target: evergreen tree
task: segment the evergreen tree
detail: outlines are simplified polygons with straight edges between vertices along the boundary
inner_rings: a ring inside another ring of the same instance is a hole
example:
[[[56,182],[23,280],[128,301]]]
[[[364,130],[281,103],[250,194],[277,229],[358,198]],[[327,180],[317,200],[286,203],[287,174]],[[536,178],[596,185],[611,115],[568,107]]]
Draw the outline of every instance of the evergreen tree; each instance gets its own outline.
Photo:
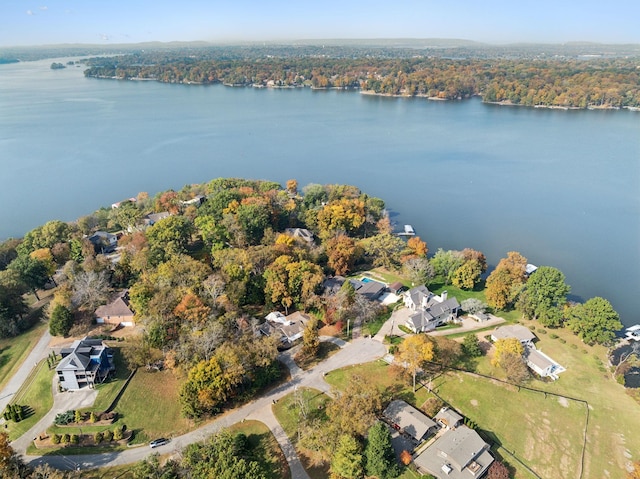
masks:
[[[73,316],[70,310],[66,307],[60,304],[57,304],[51,313],[49,324],[50,333],[55,336],[66,336],[69,332],[73,324]]]
[[[342,435],[339,440],[336,451],[331,461],[331,469],[332,477],[337,477],[347,479],[358,479],[362,478],[364,474],[363,461],[360,445],[356,439],[348,435]]]
[[[379,479],[391,479],[397,477],[401,471],[396,461],[394,452],[391,441],[391,436],[388,429],[383,423],[378,421],[369,429],[365,451],[366,465],[366,471],[367,475],[376,477]]]

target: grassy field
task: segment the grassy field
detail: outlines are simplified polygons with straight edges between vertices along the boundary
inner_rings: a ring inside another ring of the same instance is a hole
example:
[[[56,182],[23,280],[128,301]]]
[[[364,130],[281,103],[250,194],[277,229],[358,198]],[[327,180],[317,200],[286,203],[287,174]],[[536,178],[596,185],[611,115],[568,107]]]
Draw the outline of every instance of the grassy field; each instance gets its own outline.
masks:
[[[40,322],[29,330],[13,338],[0,339],[0,390],[4,387],[9,380],[16,372],[48,327],[48,323]]]
[[[570,398],[585,399],[589,405],[589,420],[582,478],[601,478],[624,479],[629,461],[640,459],[640,407],[611,376],[606,367],[606,348],[586,346],[568,330],[546,330],[536,327],[534,333],[540,338],[536,346],[567,369],[554,383],[533,379],[526,385],[544,392],[533,392],[464,373],[450,373],[434,380],[433,384],[440,396],[488,433],[487,437],[500,446],[496,450],[508,463],[516,468],[516,479],[533,477],[506,452],[512,453],[542,477],[567,478],[578,478],[582,462],[582,449],[588,406]],[[340,389],[348,386],[348,374],[355,372],[374,382],[390,396],[399,397],[419,407],[430,394],[420,389],[414,394],[395,370],[380,361],[329,373],[325,380]],[[483,357],[477,361],[477,372],[502,379],[505,375],[490,364],[489,358]],[[524,326],[537,326],[538,323],[525,321]],[[545,391],[563,396],[545,395]]]
[[[17,423],[9,421],[7,431],[9,435],[9,439],[13,441],[30,429],[50,410],[53,405],[52,384],[53,377],[55,370],[49,370],[45,359],[39,363],[38,368],[31,372],[31,373],[16,395],[12,398],[11,403],[25,406],[29,406],[32,410],[32,414],[23,420]]]
[[[179,389],[179,381],[171,371],[147,372],[140,369],[133,378],[117,404],[115,410],[120,416],[118,420],[119,424],[126,424],[127,428],[136,431],[134,443],[146,442],[160,436],[172,437],[186,432],[194,425],[181,415],[178,393]]]
[[[115,373],[111,380],[105,383],[97,385],[98,395],[94,404],[90,409],[93,411],[105,411],[113,401],[131,372],[123,358],[120,347],[113,347],[114,355]]]

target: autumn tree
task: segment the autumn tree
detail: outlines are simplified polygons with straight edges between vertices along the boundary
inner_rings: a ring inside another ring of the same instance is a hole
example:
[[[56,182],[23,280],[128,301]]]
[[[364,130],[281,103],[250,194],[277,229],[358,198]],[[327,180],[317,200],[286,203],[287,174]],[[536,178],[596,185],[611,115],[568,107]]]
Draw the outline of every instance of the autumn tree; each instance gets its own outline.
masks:
[[[608,344],[612,342],[615,337],[615,333],[623,328],[623,326],[619,319],[619,315],[613,308],[609,301],[600,297],[595,297],[590,299],[583,304],[579,304],[570,308],[567,312],[567,327],[582,339],[586,344]]]
[[[328,266],[334,270],[336,275],[344,275],[351,271],[358,254],[357,255],[359,249],[353,239],[344,234],[339,234],[327,240],[325,249],[328,259]]]
[[[288,192],[293,195],[297,195],[298,189],[298,184],[297,180],[293,179],[291,179],[286,182],[286,186],[287,192]]]
[[[14,451],[10,444],[8,433],[4,432],[0,432],[0,477],[15,478],[25,477],[27,469],[21,458],[21,456]]]
[[[488,467],[486,478],[489,479],[510,479],[511,476],[508,468],[501,462],[495,459],[489,468]]]
[[[317,221],[320,232],[320,237],[324,239],[328,238],[337,233],[345,233],[352,236],[366,221],[364,202],[358,199],[341,198],[330,202],[321,209],[317,216]]]
[[[498,339],[494,344],[495,351],[491,363],[495,366],[501,366],[502,357],[506,354],[511,354],[515,355],[520,356],[524,353],[524,347],[518,339],[514,338],[508,338],[504,339]]]
[[[513,305],[522,287],[526,280],[526,269],[527,259],[516,252],[509,252],[506,258],[501,259],[496,268],[489,276],[486,283],[486,296],[488,304],[497,309],[504,309]]]
[[[318,327],[318,321],[313,317],[306,325],[303,334],[303,343],[302,350],[303,354],[307,357],[315,357],[319,351],[320,343],[319,335],[317,325]]]
[[[627,479],[640,479],[640,461],[635,461],[633,464],[633,470],[627,473]]]
[[[339,438],[335,453],[332,458],[330,469],[332,478],[349,479],[360,479],[364,476],[363,457],[361,447],[357,440],[353,437],[344,433]]]
[[[417,334],[408,337],[401,343],[398,349],[398,359],[400,363],[404,363],[407,370],[411,375],[413,379],[413,391],[415,392],[416,377],[418,372],[422,369],[426,362],[433,360],[434,356],[434,343],[424,334]]]
[[[180,203],[178,198],[178,194],[174,190],[170,190],[160,194],[155,201],[154,208],[156,212],[168,212],[173,215],[179,214],[180,208]]]
[[[357,435],[363,437],[382,411],[382,396],[375,384],[368,382],[362,377],[354,374],[349,378],[349,387],[341,391],[334,391],[334,399],[327,407],[327,414],[331,419],[339,434]]]
[[[204,304],[198,296],[190,292],[185,294],[179,304],[174,309],[174,314],[183,320],[198,325],[204,324],[207,320],[211,312],[211,308]]]
[[[25,256],[37,249],[44,248],[52,248],[55,244],[69,241],[72,231],[70,225],[59,220],[52,220],[30,231],[24,236],[23,240],[16,248],[20,256]]]
[[[547,266],[541,266],[531,275],[520,293],[517,305],[527,319],[532,319],[537,320],[543,325],[549,327],[561,327],[562,315],[561,309],[566,301],[566,295],[570,292],[570,288],[565,282],[565,277],[563,273],[555,268]]]
[[[481,267],[481,273],[485,273],[487,270],[487,263],[485,255],[481,252],[470,248],[466,248],[461,251],[464,261],[467,262],[473,260],[477,261]]]
[[[460,288],[467,290],[471,290],[481,281],[482,267],[478,260],[473,259],[464,262],[461,266],[454,270],[451,276],[452,284]]]
[[[404,241],[397,236],[389,233],[381,233],[374,236],[361,240],[360,243],[366,256],[370,258],[372,262],[375,266],[380,266],[390,270],[396,269],[400,264],[401,255],[405,248]]]
[[[522,355],[511,351],[506,351],[501,354],[499,366],[504,372],[508,380],[516,384],[521,384],[530,378],[529,370]]]
[[[0,271],[0,338],[16,336],[20,331],[20,321],[29,309],[23,296],[27,289],[22,281],[18,272],[14,270]]]
[[[396,477],[400,474],[400,469],[396,461],[394,450],[391,441],[391,436],[388,428],[382,421],[377,421],[368,429],[365,451],[366,464],[365,468],[367,476],[374,476],[380,479],[392,479]]]
[[[476,298],[469,298],[461,301],[461,306],[462,310],[470,314],[480,313],[484,313],[487,307],[487,305],[480,300]]]
[[[294,304],[305,304],[314,294],[317,289],[322,283],[324,276],[321,269],[316,265],[306,260],[298,261],[294,261],[293,258],[287,255],[281,255],[264,271],[264,277],[266,281],[265,288],[265,294],[272,303],[280,303],[286,310]]]
[[[404,257],[403,256],[403,261],[413,258],[426,258],[428,250],[426,242],[422,241],[419,236],[414,236],[407,239],[406,249],[406,253]]]

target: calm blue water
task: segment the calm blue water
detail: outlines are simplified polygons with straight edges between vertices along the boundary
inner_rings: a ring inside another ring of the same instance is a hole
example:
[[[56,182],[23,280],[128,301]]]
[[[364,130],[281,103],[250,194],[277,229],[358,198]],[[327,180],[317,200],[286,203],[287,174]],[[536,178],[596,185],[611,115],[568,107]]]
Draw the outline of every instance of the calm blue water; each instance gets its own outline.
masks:
[[[69,220],[143,191],[154,192],[222,176],[234,176],[269,179],[283,183],[293,177],[300,183],[350,183],[386,200],[398,225],[412,224],[433,253],[438,247],[460,249],[468,246],[484,251],[492,265],[509,251],[518,250],[535,264],[556,266],[564,272],[575,294],[585,299],[597,295],[608,298],[628,325],[640,320],[640,113],[624,111],[556,111],[483,105],[480,101],[449,102],[373,97],[352,92],[295,90],[267,90],[84,79],[81,67],[52,72],[47,61],[0,66],[0,238],[19,235],[53,218]]]

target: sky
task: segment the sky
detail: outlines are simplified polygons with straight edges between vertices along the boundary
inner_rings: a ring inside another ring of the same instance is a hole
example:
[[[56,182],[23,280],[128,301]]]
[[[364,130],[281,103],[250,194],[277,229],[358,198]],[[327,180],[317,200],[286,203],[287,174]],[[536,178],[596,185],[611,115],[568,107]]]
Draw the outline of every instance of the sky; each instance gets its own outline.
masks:
[[[640,43],[640,0],[385,0],[325,0],[320,2],[281,0],[0,0],[0,46],[44,45],[66,43],[114,44],[154,41],[199,41],[224,42],[351,38],[456,38],[495,44],[526,42],[533,43],[561,43],[575,41],[588,41],[604,43]]]

